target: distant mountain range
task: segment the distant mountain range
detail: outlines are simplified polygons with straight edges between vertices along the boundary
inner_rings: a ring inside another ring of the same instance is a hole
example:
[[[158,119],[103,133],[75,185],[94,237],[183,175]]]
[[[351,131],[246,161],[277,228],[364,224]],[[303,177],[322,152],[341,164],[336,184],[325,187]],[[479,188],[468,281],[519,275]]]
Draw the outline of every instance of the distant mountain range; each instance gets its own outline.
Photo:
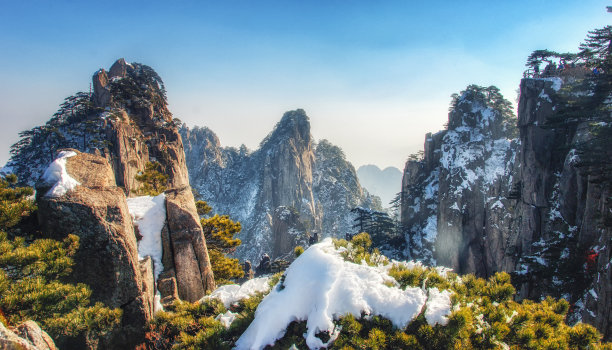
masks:
[[[381,170],[378,166],[369,164],[371,165],[364,165],[358,168],[357,173],[360,184],[370,192],[370,193],[380,197],[383,207],[388,207],[390,202],[401,189],[402,172],[398,168],[392,167],[388,167],[383,170]]]
[[[312,233],[317,232],[322,237],[341,237],[352,232],[354,216],[351,209],[357,206],[380,210],[379,199],[362,189],[353,166],[346,159],[342,150],[325,139],[315,143],[310,131],[310,121],[304,110],[299,109],[285,113],[272,132],[261,142],[259,149],[251,151],[245,148],[222,147],[217,136],[208,128],[183,126],[180,130],[184,144],[187,165],[191,183],[204,200],[212,206],[216,213],[226,214],[242,223],[242,230],[239,237],[243,242],[234,255],[243,260],[257,261],[266,252],[271,258],[292,257],[294,246],[307,244]],[[401,172],[395,182],[399,188],[401,182]]]

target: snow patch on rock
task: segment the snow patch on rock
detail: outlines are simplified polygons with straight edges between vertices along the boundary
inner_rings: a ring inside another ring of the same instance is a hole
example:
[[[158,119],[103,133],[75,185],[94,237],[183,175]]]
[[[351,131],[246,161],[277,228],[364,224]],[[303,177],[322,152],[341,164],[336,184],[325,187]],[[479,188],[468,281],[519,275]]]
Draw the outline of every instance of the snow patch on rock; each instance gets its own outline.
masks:
[[[161,233],[166,221],[166,215],[165,196],[163,193],[155,197],[149,196],[142,196],[127,199],[128,208],[135,224],[138,228],[142,238],[138,243],[138,250],[139,260],[147,256],[151,257],[154,263],[154,273],[155,281],[157,281],[159,274],[163,271],[162,254],[163,254]]]
[[[44,182],[53,186],[45,195],[49,197],[59,197],[74,189],[77,185],[81,184],[67,173],[66,166],[67,159],[77,155],[75,151],[61,151],[58,156],[48,167],[43,173],[42,178]]]
[[[204,297],[202,300],[213,298],[217,298],[223,303],[226,308],[228,308],[233,304],[239,301],[247,298],[259,292],[267,292],[270,288],[269,283],[270,277],[266,276],[249,280],[242,285],[232,284],[219,287],[209,295]]]

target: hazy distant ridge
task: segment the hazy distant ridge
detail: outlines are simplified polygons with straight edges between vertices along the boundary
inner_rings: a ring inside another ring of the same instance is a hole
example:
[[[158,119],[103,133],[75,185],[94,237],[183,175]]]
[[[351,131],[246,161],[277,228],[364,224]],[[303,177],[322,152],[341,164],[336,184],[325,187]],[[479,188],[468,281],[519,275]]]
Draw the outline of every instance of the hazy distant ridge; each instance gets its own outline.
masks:
[[[383,207],[388,207],[390,202],[401,189],[402,172],[398,168],[392,167],[388,167],[383,170],[381,170],[377,165],[362,165],[357,171],[358,178],[361,185],[367,189],[370,193],[380,197],[383,205]]]

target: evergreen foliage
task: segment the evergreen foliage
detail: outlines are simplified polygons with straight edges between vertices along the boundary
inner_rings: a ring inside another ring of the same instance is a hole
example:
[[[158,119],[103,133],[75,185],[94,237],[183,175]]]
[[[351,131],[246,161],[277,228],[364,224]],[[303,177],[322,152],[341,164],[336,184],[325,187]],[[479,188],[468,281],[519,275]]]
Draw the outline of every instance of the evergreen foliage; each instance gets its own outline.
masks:
[[[411,267],[393,262],[389,269],[389,275],[394,278],[400,288],[412,287],[433,288],[452,291],[451,301],[453,306],[447,325],[430,326],[425,318],[424,311],[404,329],[396,329],[390,320],[380,316],[346,315],[335,322],[339,327],[339,335],[328,348],[333,349],[564,349],[612,349],[612,345],[599,343],[601,336],[594,327],[580,323],[570,328],[564,321],[570,305],[566,301],[550,298],[537,302],[526,300],[520,303],[513,300],[515,292],[507,273],[498,273],[486,280],[471,275],[459,276],[441,268],[430,268],[417,264]],[[168,311],[159,313],[151,326],[148,349],[190,348],[215,349],[230,349],[252,321],[257,306],[263,298],[262,293],[241,302],[231,311],[239,313],[237,318],[227,330],[213,318],[227,310],[218,301],[205,300],[200,305],[178,302]],[[344,259],[358,263],[365,261],[370,265],[378,266],[390,263],[385,257],[374,251],[370,252],[371,242],[367,234],[361,233],[349,242],[342,240],[335,240],[336,247],[344,247]],[[303,335],[306,331],[306,321],[297,320],[289,325],[284,336],[266,349],[286,349],[293,346],[298,349],[307,349]],[[282,282],[278,273],[272,283],[282,289]],[[321,331],[317,336],[324,341],[330,340],[330,335]]]
[[[227,311],[223,304],[216,299],[205,299],[199,303],[191,303],[178,300],[164,311],[157,313],[155,318],[149,327],[149,331],[146,336],[146,342],[138,349],[154,349],[158,350],[173,349],[231,349],[236,341],[254,319],[255,310],[264,297],[264,293],[258,293],[248,298],[243,300],[232,306],[231,311],[237,314],[235,320],[227,330],[215,317]],[[281,274],[277,274],[270,279],[270,288],[279,282]]]
[[[394,241],[402,233],[398,230],[399,224],[385,212],[368,209],[360,207],[356,207],[350,211],[356,215],[354,221],[353,228],[357,229],[360,232],[365,232],[370,233],[374,246],[381,247]]]
[[[8,324],[14,325],[30,319],[37,321],[56,340],[84,336],[88,343],[95,344],[98,338],[106,334],[119,325],[122,311],[118,309],[112,310],[99,303],[90,307],[91,290],[84,284],[64,284],[63,279],[71,273],[73,264],[72,257],[78,249],[78,237],[70,234],[62,241],[51,239],[27,239],[21,236],[10,238],[7,233],[20,222],[21,218],[32,214],[35,208],[31,198],[32,188],[15,187],[17,180],[13,175],[0,180],[0,312]]]
[[[91,151],[95,148],[103,148],[106,144],[103,132],[103,122],[97,115],[103,111],[93,105],[90,93],[79,92],[74,95],[67,97],[53,116],[43,125],[19,133],[20,140],[10,147],[11,159],[9,163],[13,168],[14,173],[19,175],[22,182],[33,185],[48,165],[55,158],[57,150],[64,148],[74,148],[86,152]]]
[[[16,187],[17,179],[16,175],[10,174],[4,178],[0,178],[0,228],[8,229],[16,225],[24,217],[32,213],[36,209],[34,202],[31,200],[27,200],[28,197],[33,196],[34,190],[29,187]]]
[[[518,135],[518,131],[516,127],[516,117],[513,110],[512,103],[504,98],[499,89],[495,86],[484,87],[472,84],[458,94],[457,93],[451,94],[451,102],[449,110],[452,111],[456,109],[462,101],[480,102],[484,107],[489,108],[500,113],[503,120],[503,125],[510,137],[515,137]]]
[[[342,247],[346,248],[341,254],[345,260],[360,264],[364,262],[371,266],[375,266],[380,264],[387,265],[388,259],[383,255],[380,252],[377,248],[372,248],[372,241],[370,236],[367,232],[362,232],[352,237],[350,242],[342,239],[333,241],[336,248]]]
[[[304,251],[304,248],[301,246],[296,246],[294,249],[294,253],[296,258],[300,256]]]
[[[147,162],[145,166],[145,170],[138,173],[135,177],[136,180],[141,183],[141,187],[136,190],[131,191],[141,196],[145,195],[156,196],[165,191],[167,188],[169,176],[163,173],[162,170],[161,164],[157,162]]]
[[[113,101],[116,107],[128,107],[128,101],[137,101],[136,108],[141,104],[146,104],[151,101],[156,112],[165,112],[157,109],[157,107],[164,105],[167,101],[165,86],[160,76],[149,66],[138,63],[132,63],[127,71],[128,75],[126,78],[112,80],[110,85]]]
[[[241,243],[240,239],[234,238],[234,235],[240,232],[241,228],[241,224],[232,220],[226,215],[217,215],[210,217],[205,217],[201,218],[201,222],[213,271],[217,285],[225,284],[229,283],[233,280],[244,276],[244,271],[238,259],[228,257]],[[212,209],[205,201],[197,201],[196,206],[200,215],[205,215],[210,213]]]

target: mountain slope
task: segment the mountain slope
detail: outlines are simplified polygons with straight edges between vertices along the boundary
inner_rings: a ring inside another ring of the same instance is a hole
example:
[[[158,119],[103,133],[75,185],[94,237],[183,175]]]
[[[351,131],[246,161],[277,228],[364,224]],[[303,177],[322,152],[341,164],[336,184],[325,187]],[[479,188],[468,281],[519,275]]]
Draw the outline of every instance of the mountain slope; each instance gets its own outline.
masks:
[[[505,197],[511,185],[518,142],[510,138],[516,130],[508,110],[497,106],[503,104],[503,97],[488,92],[479,87],[470,86],[457,97],[449,117],[448,129],[426,136],[424,156],[422,160],[409,160],[406,164],[402,183],[401,206],[401,218],[411,256],[431,264],[438,264],[450,267],[460,273],[475,273],[481,276],[490,276],[493,272],[508,268],[506,254],[510,237],[508,209],[515,204]]]
[[[368,207],[377,201],[362,190],[353,167],[345,158],[341,150],[325,140],[316,145],[311,136],[309,119],[303,110],[286,112],[274,129],[260,144],[260,148],[251,152],[243,146],[239,149],[222,147],[217,137],[210,129],[195,127],[191,130],[184,125],[180,130],[185,142],[186,159],[190,174],[191,182],[204,200],[208,202],[216,212],[229,215],[242,223],[243,228],[239,238],[244,242],[235,254],[240,258],[258,261],[262,254],[267,253],[273,258],[290,255],[296,245],[306,245],[314,231],[324,237],[352,232],[350,209],[359,205]]]

